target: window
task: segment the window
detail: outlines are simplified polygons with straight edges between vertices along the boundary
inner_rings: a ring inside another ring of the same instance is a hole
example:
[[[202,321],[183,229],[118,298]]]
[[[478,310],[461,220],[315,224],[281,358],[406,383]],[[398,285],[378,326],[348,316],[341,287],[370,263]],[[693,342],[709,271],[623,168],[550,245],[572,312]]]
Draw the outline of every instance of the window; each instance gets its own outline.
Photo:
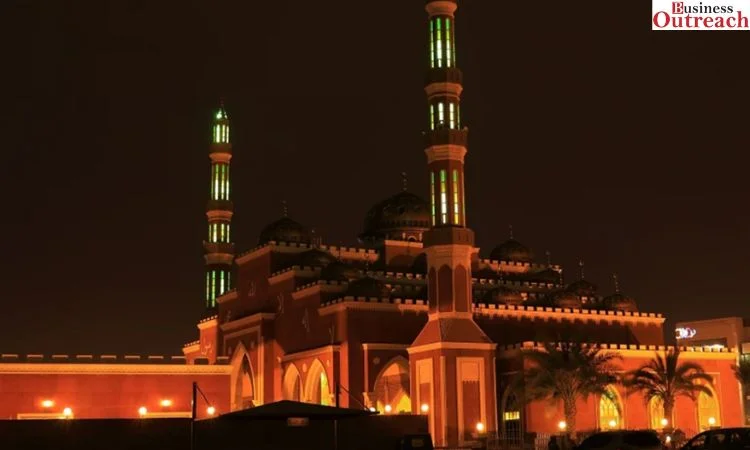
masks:
[[[441,18],[437,17],[436,20],[437,27],[436,30],[436,43],[437,65],[438,67],[442,67],[442,61],[443,57],[442,54],[443,50],[442,45],[442,37],[441,22]]]
[[[440,210],[441,214],[441,224],[447,224],[447,213],[448,209],[447,204],[447,191],[446,186],[447,182],[446,178],[447,178],[446,170],[440,170],[440,196],[441,206]]]
[[[430,21],[429,25],[430,39],[430,67],[433,68],[435,67],[435,54],[434,25],[434,21]]]
[[[702,431],[721,426],[720,414],[717,394],[710,386],[706,385],[711,391],[713,395],[710,396],[702,392],[698,394],[698,419],[699,429]]]
[[[435,226],[436,222],[436,212],[435,189],[435,173],[431,171],[430,176],[430,181],[431,187],[430,191],[431,195],[432,222],[432,226]]]
[[[648,403],[648,408],[650,428],[657,430],[663,429],[662,420],[665,414],[662,400],[657,397],[652,397]]]
[[[208,272],[206,272],[206,300],[209,301],[210,299],[210,273]]]
[[[601,396],[599,403],[599,429],[606,430],[618,429],[622,428],[621,408],[618,394],[614,387],[609,386]]]
[[[458,170],[454,169],[453,172],[452,186],[453,188],[453,206],[454,224],[461,225],[460,217],[459,212],[459,205],[458,174]]]
[[[444,103],[439,101],[438,106],[438,128],[442,128],[443,125],[444,127],[445,122],[444,107]]]
[[[220,271],[219,273],[220,277],[220,281],[218,294],[219,296],[223,294],[225,290],[225,286],[224,271]]]
[[[446,67],[452,67],[452,57],[451,34],[451,19],[446,17],[445,22],[446,50],[446,54],[447,60]]]
[[[435,128],[435,106],[434,104],[430,104],[430,126],[431,130],[434,130]]]
[[[450,103],[448,104],[449,110],[449,128],[452,129],[456,129],[456,124],[455,107],[454,103]]]

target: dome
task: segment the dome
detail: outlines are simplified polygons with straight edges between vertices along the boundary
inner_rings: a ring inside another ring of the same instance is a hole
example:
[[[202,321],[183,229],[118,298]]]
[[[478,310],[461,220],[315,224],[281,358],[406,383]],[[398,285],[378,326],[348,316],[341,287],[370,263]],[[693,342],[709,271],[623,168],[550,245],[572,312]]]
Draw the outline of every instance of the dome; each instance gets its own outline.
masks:
[[[374,297],[381,298],[390,296],[390,289],[384,283],[369,276],[364,277],[350,282],[347,290],[346,295],[356,297]]]
[[[507,286],[499,286],[485,292],[482,299],[487,302],[498,304],[518,305],[523,303],[523,297],[521,293]]]
[[[503,261],[526,262],[531,262],[533,258],[533,254],[530,249],[525,246],[515,239],[511,238],[494,248],[490,254],[490,259],[494,260]]]
[[[552,295],[552,301],[555,307],[564,308],[576,309],[580,309],[582,305],[582,301],[579,296],[574,293],[570,291],[559,291]]]
[[[384,239],[421,241],[421,234],[429,229],[431,224],[430,204],[420,197],[407,191],[403,191],[386,199],[373,206],[367,213],[364,223],[364,231],[359,237],[363,240],[373,240]]]
[[[299,265],[304,266],[324,267],[336,261],[336,258],[329,253],[325,251],[318,249],[312,249],[302,253],[298,255],[298,261]]]
[[[590,297],[595,295],[598,287],[594,284],[584,279],[580,279],[570,284],[567,288],[567,291],[574,293],[579,296],[583,296]]]
[[[627,296],[620,293],[615,293],[615,294],[605,297],[603,301],[603,305],[605,309],[628,312],[637,312],[638,310],[637,305],[635,301],[632,297]]]
[[[560,283],[561,277],[560,273],[554,269],[548,268],[538,272],[529,274],[529,278],[536,281],[540,281],[548,283]]]
[[[264,244],[270,241],[293,242],[305,243],[309,244],[311,241],[311,234],[307,228],[295,221],[285,216],[266,226],[260,233],[259,244]]]
[[[324,280],[335,281],[348,281],[359,277],[360,272],[353,266],[342,262],[337,259],[326,266],[321,272],[320,278]]]

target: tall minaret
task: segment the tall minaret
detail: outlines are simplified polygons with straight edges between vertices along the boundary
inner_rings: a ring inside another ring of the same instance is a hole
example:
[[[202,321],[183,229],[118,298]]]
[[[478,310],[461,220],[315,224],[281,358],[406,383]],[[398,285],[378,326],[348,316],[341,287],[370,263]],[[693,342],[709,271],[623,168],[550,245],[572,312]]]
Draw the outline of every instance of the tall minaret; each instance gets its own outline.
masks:
[[[430,429],[438,445],[458,445],[473,438],[476,433],[495,433],[497,429],[495,370],[495,345],[472,319],[471,258],[474,246],[474,232],[467,227],[464,188],[464,161],[467,150],[467,129],[462,127],[460,104],[462,74],[457,65],[455,38],[455,22],[456,0],[427,0],[426,7],[429,19],[429,37],[428,68],[425,90],[427,97],[429,122],[425,137],[425,150],[429,170],[432,228],[423,235],[427,259],[429,321],[409,348],[412,396],[415,414],[424,403],[428,405]]]
[[[234,245],[231,239],[230,231],[231,219],[233,215],[233,205],[230,199],[230,162],[232,155],[232,146],[230,142],[230,129],[228,116],[222,102],[214,117],[212,132],[212,141],[209,155],[211,160],[210,195],[206,213],[208,220],[208,239],[204,241],[206,272],[205,297],[207,310],[213,310],[216,305],[216,298],[229,290],[231,285],[231,271],[234,258]]]

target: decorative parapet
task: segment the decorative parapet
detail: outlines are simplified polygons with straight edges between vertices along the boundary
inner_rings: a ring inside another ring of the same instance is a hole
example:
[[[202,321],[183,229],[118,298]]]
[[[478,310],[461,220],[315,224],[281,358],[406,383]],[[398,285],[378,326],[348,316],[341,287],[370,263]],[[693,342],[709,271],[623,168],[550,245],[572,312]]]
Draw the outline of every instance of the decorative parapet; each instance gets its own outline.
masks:
[[[475,303],[473,309],[474,315],[485,316],[536,316],[576,318],[595,320],[604,320],[641,321],[661,324],[665,320],[662,314],[658,313],[631,312],[604,310],[577,309],[541,306],[509,305],[497,304]]]
[[[481,278],[472,278],[472,282],[476,285],[502,286],[517,287],[544,289],[553,289],[558,288],[561,286],[556,283],[545,283],[529,281],[507,280],[502,281],[498,280]]]
[[[183,349],[187,348],[188,347],[194,346],[198,346],[200,343],[199,339],[194,341],[190,342],[183,345]]]
[[[269,278],[270,281],[271,279],[289,272],[295,272],[295,274],[305,274],[312,275],[316,274],[320,272],[321,268],[318,267],[308,266],[293,265],[274,272],[273,272]]]
[[[186,358],[182,356],[148,355],[115,355],[105,354],[101,355],[81,354],[76,355],[56,354],[51,355],[33,354],[22,355],[18,354],[0,354],[0,365],[5,364],[23,363],[46,364],[168,364],[173,365],[186,364]]]
[[[587,343],[584,345],[595,347],[604,350],[611,350],[621,352],[625,354],[637,352],[645,352],[649,354],[656,352],[663,352],[676,349],[680,351],[682,356],[693,356],[697,357],[709,355],[723,355],[727,359],[736,358],[736,351],[725,347],[720,348],[708,346],[702,347],[653,345],[601,343]],[[536,350],[544,350],[545,344],[539,342],[528,341],[520,343],[502,346],[498,346],[498,350],[503,351]]]
[[[326,280],[320,279],[300,286],[295,289],[295,292],[300,291],[316,286],[325,286],[340,287],[344,287],[348,286],[348,282],[346,281],[330,280]]]
[[[358,260],[362,261],[366,260],[371,262],[377,260],[379,256],[378,251],[374,249],[326,245],[315,245],[306,243],[277,241],[270,241],[241,253],[237,256],[237,260],[244,259],[261,250],[266,248],[271,251],[275,250],[283,252],[295,251],[302,251],[314,248],[319,248],[337,256],[343,259]]]
[[[201,319],[198,323],[200,324],[208,322],[214,320],[218,319],[218,315],[212,315]]]
[[[364,297],[345,296],[321,303],[319,309],[320,315],[331,313],[342,308],[349,308],[369,310],[390,311],[405,311],[409,310],[419,312],[427,312],[428,308],[427,300],[419,299]]]
[[[522,267],[530,269],[536,269],[543,270],[549,268],[559,271],[563,268],[559,265],[551,265],[538,263],[534,263],[514,261],[494,260],[487,258],[480,258],[478,262],[493,266],[502,265],[516,267]]]

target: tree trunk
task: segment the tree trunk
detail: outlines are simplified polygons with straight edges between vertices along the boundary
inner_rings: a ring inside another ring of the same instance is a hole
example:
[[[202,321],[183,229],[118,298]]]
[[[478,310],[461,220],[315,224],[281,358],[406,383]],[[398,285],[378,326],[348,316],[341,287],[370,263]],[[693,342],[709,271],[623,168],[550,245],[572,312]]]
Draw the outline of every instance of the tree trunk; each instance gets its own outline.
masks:
[[[673,418],[673,414],[675,399],[673,398],[664,399],[663,405],[664,407],[664,418],[666,418],[668,422],[664,430],[670,431],[674,429]]]
[[[576,405],[576,401],[575,397],[571,398],[565,398],[563,401],[564,414],[567,427],[566,428],[567,433],[571,439],[575,440],[576,436],[576,416],[577,410]]]

